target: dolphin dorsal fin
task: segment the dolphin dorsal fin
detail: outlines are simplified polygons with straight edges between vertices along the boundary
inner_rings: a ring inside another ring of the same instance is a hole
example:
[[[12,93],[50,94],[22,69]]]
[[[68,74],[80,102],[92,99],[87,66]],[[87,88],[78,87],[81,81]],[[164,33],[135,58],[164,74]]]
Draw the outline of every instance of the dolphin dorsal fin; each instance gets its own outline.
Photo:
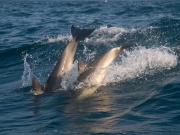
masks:
[[[81,73],[85,70],[86,66],[81,59],[81,57],[78,61],[78,72]]]

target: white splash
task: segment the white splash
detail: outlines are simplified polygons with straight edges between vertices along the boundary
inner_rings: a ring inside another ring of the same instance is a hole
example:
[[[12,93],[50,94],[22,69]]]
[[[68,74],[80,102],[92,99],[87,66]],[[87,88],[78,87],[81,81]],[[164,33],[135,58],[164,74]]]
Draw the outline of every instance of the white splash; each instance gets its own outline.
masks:
[[[109,83],[116,82],[120,82],[127,79],[133,79],[137,77],[140,77],[144,75],[150,74],[167,69],[167,70],[172,68],[176,66],[178,62],[178,58],[173,51],[169,48],[168,47],[152,48],[138,47],[138,48],[131,52],[125,51],[125,55],[127,56],[119,56],[122,58],[120,62],[114,62],[108,69],[106,76],[104,80],[104,84]]]
[[[26,54],[24,57],[24,69],[23,74],[21,78],[22,83],[22,87],[29,86],[31,85],[31,79],[33,75],[33,73],[31,71],[30,65],[29,65],[27,61],[27,57],[32,57],[30,55]]]
[[[138,77],[142,77],[145,75],[151,74],[152,75],[157,72],[165,70],[168,70],[176,66],[178,62],[178,58],[175,54],[170,48],[166,47],[155,47],[151,48],[139,47],[130,52],[128,51],[124,51],[125,53],[124,55],[120,55],[115,61],[115,62],[110,65],[106,73],[105,80],[104,78],[103,84],[105,85],[109,83],[120,82],[124,81],[128,79],[134,79]],[[74,64],[73,70],[68,74],[65,75],[62,82],[63,89],[69,89],[73,88],[73,85],[76,80],[78,74],[77,67],[77,60]],[[86,62],[87,63],[90,61]]]
[[[69,89],[73,89],[74,87],[74,82],[76,81],[78,74],[78,68],[77,64],[78,66],[78,61],[75,61],[73,65],[73,69],[68,73],[64,75],[66,76],[64,76],[61,83],[62,89],[66,90]]]

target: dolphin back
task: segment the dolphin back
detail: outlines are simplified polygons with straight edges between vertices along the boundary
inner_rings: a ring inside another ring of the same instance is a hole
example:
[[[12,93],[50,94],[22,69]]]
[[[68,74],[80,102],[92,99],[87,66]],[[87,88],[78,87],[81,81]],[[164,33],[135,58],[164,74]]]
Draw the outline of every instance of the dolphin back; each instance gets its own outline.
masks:
[[[96,28],[92,29],[82,29],[78,28],[73,25],[71,27],[71,33],[74,39],[75,37],[76,41],[82,40],[83,39],[90,35],[95,29]]]

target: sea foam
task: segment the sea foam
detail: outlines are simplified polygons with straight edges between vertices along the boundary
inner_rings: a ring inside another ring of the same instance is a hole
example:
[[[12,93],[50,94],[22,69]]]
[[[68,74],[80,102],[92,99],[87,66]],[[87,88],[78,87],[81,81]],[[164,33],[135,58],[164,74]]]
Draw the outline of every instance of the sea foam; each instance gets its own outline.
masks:
[[[127,79],[133,79],[137,77],[139,77],[150,74],[153,74],[159,71],[168,70],[176,66],[178,62],[178,58],[172,50],[168,47],[156,47],[148,48],[140,46],[141,47],[138,47],[132,51],[125,51],[125,55],[123,56],[118,56],[122,58],[121,59],[120,61],[116,60],[113,64],[111,64],[107,71],[107,73],[104,81],[105,85],[106,83],[119,82],[123,81]]]
[[[133,29],[129,29],[118,27],[112,27],[102,26],[98,29],[97,29],[93,32],[93,36],[89,38],[87,38],[85,39],[85,43],[94,44],[94,45],[101,44],[106,44],[106,45],[110,43],[114,43],[115,41],[119,40],[124,33],[131,33],[136,31],[136,29],[132,28]]]
[[[113,27],[101,26],[101,27],[96,29],[91,36],[86,38],[84,41],[87,45],[88,42],[88,44],[92,44],[96,45],[101,43],[102,45],[102,43],[106,44],[108,43],[112,43],[116,41],[125,33],[131,33],[136,31],[136,29],[132,28],[133,29],[129,29],[118,27]],[[72,40],[72,36],[69,34],[65,35],[59,35],[56,37],[52,37],[48,36],[47,39],[47,43],[64,42]]]

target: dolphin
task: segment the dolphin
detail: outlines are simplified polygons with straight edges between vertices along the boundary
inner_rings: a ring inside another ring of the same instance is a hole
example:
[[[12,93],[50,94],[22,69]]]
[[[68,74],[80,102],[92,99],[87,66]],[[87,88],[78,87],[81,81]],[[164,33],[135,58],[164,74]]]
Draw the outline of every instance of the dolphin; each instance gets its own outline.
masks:
[[[70,71],[72,69],[74,57],[77,48],[78,42],[78,41],[85,38],[91,34],[95,29],[81,29],[76,27],[72,25],[71,28],[71,33],[73,38],[72,40],[66,47],[59,59],[50,75],[45,83],[46,84],[41,85],[36,81],[35,76],[32,80],[32,84],[33,90],[34,95],[38,95],[44,93],[42,92],[47,92],[59,89],[60,87],[61,89],[61,83],[63,75]]]
[[[88,96],[96,91],[98,87],[100,87],[104,79],[106,72],[107,69],[109,65],[113,62],[115,58],[117,58],[124,48],[125,49],[130,47],[133,45],[127,44],[123,44],[122,46],[113,48],[107,52],[103,55],[92,61],[88,64],[86,65],[83,63],[81,59],[79,59],[78,64],[79,76],[78,74],[77,80],[75,83],[75,89],[73,92],[73,93],[76,97],[81,98]]]

